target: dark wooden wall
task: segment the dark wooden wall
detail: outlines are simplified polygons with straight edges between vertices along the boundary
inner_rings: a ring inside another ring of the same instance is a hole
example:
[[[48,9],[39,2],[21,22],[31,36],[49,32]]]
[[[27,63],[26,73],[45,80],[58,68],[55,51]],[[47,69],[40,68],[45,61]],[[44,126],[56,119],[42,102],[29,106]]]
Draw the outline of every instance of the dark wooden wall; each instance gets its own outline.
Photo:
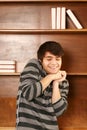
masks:
[[[17,2],[11,2],[3,3],[5,2],[0,2],[0,60],[4,59],[15,60],[17,61],[17,70],[18,74],[0,74],[0,127],[15,127],[16,113],[16,99],[19,82],[19,76],[24,66],[30,58],[36,57],[36,53],[39,45],[44,42],[48,40],[54,40],[61,43],[65,51],[65,54],[63,58],[63,64],[62,69],[64,69],[67,71],[68,75],[67,77],[70,83],[70,87],[69,94],[68,98],[69,104],[67,111],[60,117],[58,118],[58,122],[61,129],[62,130],[87,130],[87,75],[87,31],[77,31],[75,27],[68,17],[67,18],[67,29],[72,29],[69,31],[58,32],[52,31],[46,31],[46,29],[51,29],[51,18],[50,11],[51,7],[64,6],[69,9],[69,8],[73,11],[74,11],[84,28],[87,28],[87,14],[86,16],[87,8],[87,2],[70,2],[72,3],[66,2],[61,2],[58,4],[57,2],[51,3],[49,2],[41,4],[41,3]],[[42,32],[38,31],[38,29],[42,29]],[[31,29],[31,30],[32,31],[27,31],[27,29]],[[32,29],[36,29],[36,30],[37,31],[33,30]],[[72,31],[73,28],[75,30],[73,31]]]

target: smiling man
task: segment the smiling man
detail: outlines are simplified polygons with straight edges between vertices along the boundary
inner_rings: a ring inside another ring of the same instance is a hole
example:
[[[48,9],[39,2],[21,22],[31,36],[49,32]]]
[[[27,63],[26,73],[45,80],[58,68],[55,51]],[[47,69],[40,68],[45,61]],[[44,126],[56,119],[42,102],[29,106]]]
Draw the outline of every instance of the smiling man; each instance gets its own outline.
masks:
[[[65,70],[61,70],[62,62],[62,57],[64,54],[63,48],[62,48],[60,44],[54,41],[47,41],[40,46],[37,52],[37,59],[32,59],[28,62],[24,68],[23,72],[21,73],[20,80],[20,85],[18,91],[17,102],[17,106],[16,125],[16,129],[19,130],[59,130],[58,125],[57,119],[66,109],[68,104],[67,99],[67,97],[69,89],[69,84],[67,80],[66,79],[66,72]]]

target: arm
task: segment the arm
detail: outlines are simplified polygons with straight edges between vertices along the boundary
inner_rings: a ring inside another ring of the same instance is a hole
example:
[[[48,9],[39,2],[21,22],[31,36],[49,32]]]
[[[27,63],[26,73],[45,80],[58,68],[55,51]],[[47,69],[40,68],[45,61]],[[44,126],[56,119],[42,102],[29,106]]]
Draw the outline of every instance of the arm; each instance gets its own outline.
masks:
[[[37,97],[41,95],[43,92],[49,85],[54,79],[57,79],[59,74],[50,74],[44,77],[45,78],[41,77],[41,73],[44,73],[41,71],[43,71],[40,65],[37,60],[31,60],[25,67],[22,73],[21,72],[20,81],[20,85],[19,89],[22,94],[22,95],[25,99],[29,101],[32,100]]]
[[[24,68],[23,72],[21,74],[20,78],[20,82],[19,91],[25,99],[29,101],[32,100],[37,97],[41,95],[42,93],[42,85],[40,81],[41,74],[40,69],[38,63],[38,61],[36,60],[31,60],[31,61],[27,63],[27,64]]]
[[[57,73],[53,74],[49,74],[44,78],[40,81],[42,85],[43,91],[44,91],[49,84],[53,81],[53,82],[57,81],[57,83],[65,79],[66,75],[66,72],[64,71],[60,71]],[[62,75],[62,79],[61,77]]]
[[[63,76],[60,76],[60,79],[54,80],[53,83],[53,87],[52,98],[52,102],[56,115],[59,116],[64,112],[67,107],[68,103],[67,102],[67,97],[69,89],[69,85],[67,80],[66,79],[66,72],[64,71],[59,71],[63,74],[60,74]]]
[[[54,110],[57,117],[61,115],[67,108],[68,105],[67,98],[69,90],[69,84],[67,80],[65,80],[61,82],[58,88],[60,94],[60,98],[59,99],[57,98],[56,102],[53,103]]]
[[[23,96],[24,98],[25,96],[25,99],[29,101],[32,100],[37,97],[41,95],[43,92],[54,79],[58,78],[58,74],[50,74],[46,76],[43,78],[41,77],[41,73],[38,67],[38,62],[36,61],[30,61],[25,67],[22,73],[21,72],[20,81],[20,85],[19,89],[21,92]],[[42,69],[41,70],[42,72]]]
[[[61,82],[66,79],[66,72],[64,71],[59,71],[59,78],[53,81],[53,86],[52,99],[52,103],[54,103],[58,101],[61,97],[61,95],[59,87],[60,82]]]

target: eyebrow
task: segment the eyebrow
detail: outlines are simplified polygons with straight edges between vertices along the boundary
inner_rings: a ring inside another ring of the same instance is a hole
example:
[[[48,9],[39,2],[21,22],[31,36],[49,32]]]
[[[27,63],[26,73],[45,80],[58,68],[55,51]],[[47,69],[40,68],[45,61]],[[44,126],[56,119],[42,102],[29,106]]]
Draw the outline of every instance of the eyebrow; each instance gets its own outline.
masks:
[[[52,56],[43,56],[46,58],[52,58]],[[60,58],[62,57],[56,56],[56,58]]]

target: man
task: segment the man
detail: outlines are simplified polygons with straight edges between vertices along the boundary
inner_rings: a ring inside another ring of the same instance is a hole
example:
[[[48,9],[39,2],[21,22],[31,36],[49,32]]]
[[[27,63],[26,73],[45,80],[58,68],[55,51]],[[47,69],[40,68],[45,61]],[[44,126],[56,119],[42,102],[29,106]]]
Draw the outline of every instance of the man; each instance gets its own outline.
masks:
[[[57,117],[59,117],[66,109],[68,104],[67,102],[67,98],[69,87],[68,81],[66,79],[66,71],[62,70],[61,69],[62,61],[62,57],[64,54],[63,48],[62,48],[60,44],[54,41],[47,41],[40,46],[37,52],[37,59],[32,59],[28,62],[20,76],[20,84],[18,92],[17,101],[17,106],[16,125],[16,129],[19,130],[59,130],[58,126]]]

